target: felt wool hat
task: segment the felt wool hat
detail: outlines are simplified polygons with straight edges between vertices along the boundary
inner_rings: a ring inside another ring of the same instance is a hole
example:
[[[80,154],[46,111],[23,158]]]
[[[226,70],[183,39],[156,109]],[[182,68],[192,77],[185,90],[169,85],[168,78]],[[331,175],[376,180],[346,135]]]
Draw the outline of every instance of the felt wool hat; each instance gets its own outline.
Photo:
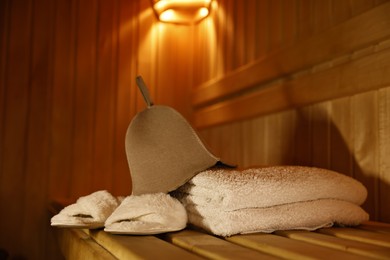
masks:
[[[132,120],[127,130],[125,144],[128,163],[132,180],[132,194],[136,195],[162,192],[166,193],[176,189],[198,173],[219,163],[221,163],[219,158],[214,155],[208,150],[194,130],[182,115],[172,108],[167,106],[154,105],[150,98],[147,88],[141,77],[137,77],[136,81],[147,104],[147,108],[136,115]]]

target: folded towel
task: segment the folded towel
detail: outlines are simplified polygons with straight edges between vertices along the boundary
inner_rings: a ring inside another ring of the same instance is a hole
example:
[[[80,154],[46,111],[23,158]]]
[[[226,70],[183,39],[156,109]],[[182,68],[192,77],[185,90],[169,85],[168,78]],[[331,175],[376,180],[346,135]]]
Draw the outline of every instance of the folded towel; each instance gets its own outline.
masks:
[[[121,204],[106,221],[104,230],[111,233],[118,234],[155,234],[181,230],[185,228],[187,223],[187,214],[185,209],[181,203],[177,199],[173,198],[167,194],[161,193],[156,193],[154,194],[133,195],[125,198]]]
[[[103,227],[105,221],[110,215],[118,206],[120,202],[120,200],[111,195],[108,191],[102,190],[80,198],[75,203],[68,206],[63,209],[56,215],[52,217],[51,222],[52,226],[62,227],[83,228],[90,228],[90,229]]]
[[[244,208],[259,207],[266,207],[302,201],[321,199],[335,199],[347,201],[360,206],[365,200],[367,195],[367,189],[359,182],[350,177],[338,173],[330,170],[312,167],[294,166],[269,166],[271,167],[252,168],[241,171],[222,168],[213,168],[199,173],[183,186],[179,188],[175,196],[182,194],[189,195],[185,198],[194,204],[221,207],[225,210],[235,210]]]
[[[364,221],[368,220],[368,214],[358,206],[352,203],[344,201],[328,199],[299,202],[263,208],[249,208],[226,212],[217,208],[211,207],[204,207],[192,204],[186,205],[189,221],[189,223],[202,228],[214,234],[221,236],[230,236],[236,234],[263,232],[269,233],[278,230],[290,230],[294,229],[307,230],[314,230],[319,228],[332,226],[335,223],[346,226],[357,225]]]

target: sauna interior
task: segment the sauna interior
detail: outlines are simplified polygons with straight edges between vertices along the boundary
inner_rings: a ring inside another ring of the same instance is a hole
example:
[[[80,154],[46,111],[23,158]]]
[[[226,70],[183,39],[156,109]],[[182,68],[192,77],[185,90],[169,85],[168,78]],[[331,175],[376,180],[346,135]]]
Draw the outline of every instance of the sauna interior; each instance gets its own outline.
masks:
[[[51,227],[48,206],[52,200],[73,200],[98,190],[105,189],[116,195],[130,195],[131,182],[124,146],[126,129],[134,115],[146,107],[135,83],[135,76],[142,75],[150,90],[154,103],[173,107],[189,120],[212,150],[221,157],[242,167],[257,165],[298,165],[315,166],[334,170],[353,177],[362,182],[368,190],[368,197],[363,207],[373,220],[390,223],[390,0],[213,0],[209,17],[197,23],[185,25],[161,22],[157,19],[150,0],[1,0],[0,6],[0,249],[14,259],[62,259]]]

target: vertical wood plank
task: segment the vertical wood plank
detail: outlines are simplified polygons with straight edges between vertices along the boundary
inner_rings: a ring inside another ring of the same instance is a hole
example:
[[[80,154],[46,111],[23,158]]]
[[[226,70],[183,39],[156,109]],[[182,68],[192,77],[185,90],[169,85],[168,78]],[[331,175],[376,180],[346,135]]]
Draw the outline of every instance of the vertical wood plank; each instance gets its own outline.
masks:
[[[232,0],[225,0],[225,7],[226,15],[224,35],[223,34],[224,40],[224,50],[223,54],[224,66],[224,71],[222,72],[226,73],[232,71],[234,67],[234,47],[236,43],[236,27],[234,13],[234,1]]]
[[[99,1],[98,12],[98,28],[97,59],[96,63],[97,67],[96,76],[97,80],[96,85],[96,92],[94,104],[95,106],[94,134],[93,167],[93,174],[99,177],[93,179],[93,190],[112,190],[112,179],[113,151],[115,115],[115,91],[116,55],[116,41],[115,34],[117,1]]]
[[[352,176],[353,164],[354,164],[352,155],[353,147],[352,131],[351,129],[352,123],[351,106],[350,97],[339,99],[331,102],[332,112],[331,116],[330,135],[330,147],[331,151],[330,158],[330,167],[334,170],[347,175]]]
[[[291,111],[287,111],[267,116],[266,119],[266,136],[265,140],[266,144],[266,152],[267,164],[272,165],[293,164],[294,137],[293,139],[294,133],[294,116]]]
[[[72,172],[73,135],[72,135],[74,107],[73,104],[75,61],[75,42],[76,20],[76,5],[75,1],[58,0],[56,6],[55,34],[53,45],[54,58],[53,67],[53,80],[51,90],[51,116],[50,147],[51,155],[49,159],[49,170],[50,174],[49,187],[49,196],[52,198],[62,198],[70,195],[69,191]]]
[[[0,118],[0,181],[3,174],[3,170],[1,166],[3,163],[3,140],[4,140],[3,136],[5,128],[5,122],[3,121],[5,117],[6,107],[6,82],[7,68],[9,41],[9,34],[10,12],[10,0],[0,1],[0,58]]]
[[[332,6],[332,24],[334,25],[342,22],[346,20],[350,17],[351,17],[351,1],[346,1],[332,0],[331,4]]]
[[[23,247],[22,243],[19,238],[21,229],[20,225],[23,221],[24,197],[23,185],[26,179],[26,163],[27,153],[26,149],[28,121],[29,100],[30,92],[29,81],[31,74],[30,68],[31,62],[32,11],[33,5],[32,1],[12,1],[10,8],[9,32],[8,36],[9,44],[7,60],[6,59],[7,67],[6,77],[4,81],[6,90],[5,94],[4,115],[2,127],[5,126],[2,134],[1,149],[3,149],[0,180],[0,225],[1,233],[6,235],[0,237],[0,244],[8,250],[11,255],[18,253],[19,248]]]
[[[196,82],[204,82],[208,80],[217,76],[221,49],[218,49],[217,46],[219,41],[218,36],[219,28],[218,23],[222,10],[219,2],[213,0],[212,4],[212,8],[210,16],[207,19],[205,23],[200,23],[199,26],[194,26],[194,41],[192,45],[193,47],[193,75],[197,75],[193,79],[193,83],[194,87],[198,86]],[[208,61],[209,72],[207,76],[200,79],[196,79],[198,78],[197,69],[198,71],[203,64],[197,61],[202,60],[202,53],[205,53],[207,50],[209,54]],[[202,50],[204,51],[199,51],[198,43],[198,39],[203,39],[204,31],[206,31],[207,39],[203,41]],[[202,27],[202,31],[198,30]]]
[[[225,69],[226,64],[225,63],[226,55],[225,57],[226,52],[226,48],[225,44],[226,42],[226,38],[225,36],[229,30],[231,30],[229,21],[226,4],[226,0],[220,0],[222,1],[218,1],[218,13],[216,21],[216,36],[217,34],[216,43],[216,48],[217,54],[216,52],[217,57],[216,70],[215,68],[216,73],[213,77],[218,77],[223,75],[224,74],[226,70]]]
[[[179,82],[181,77],[180,73],[177,71],[183,69],[178,67],[178,61],[180,53],[177,35],[183,35],[183,39],[188,36],[181,26],[160,23],[159,25],[157,45],[159,51],[157,55],[158,64],[153,64],[154,58],[151,53],[147,54],[150,51],[145,47],[145,53],[140,55],[149,56],[150,63],[149,67],[158,67],[157,79],[155,84],[156,94],[155,102],[158,104],[163,104],[172,106],[176,109],[179,109],[175,105],[175,95],[174,82]],[[206,71],[202,68],[202,74],[206,77]],[[207,60],[205,60],[204,64],[207,64]],[[147,46],[153,46],[152,43]],[[174,68],[174,70],[170,70],[170,68]],[[183,67],[187,65],[182,64]],[[181,86],[185,88],[187,86]]]
[[[213,128],[209,130],[202,131],[202,136],[205,141],[206,146],[210,147],[212,152],[223,160],[229,163],[238,165],[240,168],[243,164],[242,155],[242,126],[240,122],[224,125]]]
[[[270,52],[274,51],[280,47],[282,43],[283,39],[283,35],[282,10],[282,0],[271,0],[273,1],[269,1],[269,11],[271,15],[270,18],[270,23],[268,28],[270,43]]]
[[[96,91],[96,68],[97,26],[97,1],[90,0],[78,2],[77,23],[77,41],[75,67],[76,67],[75,82],[74,103],[75,111],[73,125],[73,164],[71,184],[73,196],[79,197],[93,192],[92,181],[94,177],[92,172],[93,158],[94,112],[94,106]]]
[[[291,0],[287,1],[283,1],[282,4],[282,19],[283,27],[282,31],[283,45],[286,45],[292,42],[296,39],[297,35],[297,0]]]
[[[138,21],[137,14],[139,14],[139,3],[136,1],[129,2],[125,0],[119,0],[119,13],[117,23],[118,32],[117,61],[117,75],[116,73],[117,82],[115,112],[115,138],[113,174],[113,181],[114,193],[118,195],[126,195],[131,193],[131,180],[125,150],[125,135],[129,124],[132,117],[135,113],[136,109],[135,95],[136,95],[135,77],[137,66],[137,54],[136,52],[138,44]]]
[[[306,37],[312,34],[313,28],[313,24],[311,23],[312,15],[312,10],[313,0],[298,0],[297,5],[297,20],[298,18],[297,26],[297,30],[298,38],[301,38]]]
[[[51,93],[52,57],[53,43],[52,45],[53,23],[50,22],[55,20],[55,3],[50,0],[35,1],[33,7],[31,63],[30,67],[31,75],[29,84],[30,88],[27,131],[26,150],[27,152],[25,173],[26,175],[24,183],[19,184],[23,190],[24,201],[23,219],[19,224],[21,228],[20,236],[20,240],[23,245],[20,249],[19,253],[34,259],[42,258],[45,254],[46,248],[45,238],[49,228],[46,217],[46,212],[48,203],[47,196],[48,175],[49,141],[50,125],[49,123],[51,106],[50,103]]]
[[[211,20],[209,19],[206,21],[202,22],[199,26],[195,26],[197,33],[196,37],[199,39],[197,45],[190,45],[197,49],[193,51],[198,55],[194,55],[194,59],[197,59],[198,64],[194,64],[194,67],[197,66],[196,74],[199,75],[197,79],[199,83],[202,83],[213,77],[214,77],[215,63],[216,53],[214,40],[216,39],[211,34],[210,37],[205,37],[208,33],[208,25]]]
[[[311,105],[306,107],[296,109],[295,114],[295,123],[294,138],[295,142],[294,149],[294,164],[298,165],[309,166],[312,164],[312,141],[311,143],[313,131],[311,122],[312,114],[312,109]]]
[[[149,67],[153,66],[157,76],[155,83],[155,100],[156,104],[163,104],[171,106],[180,112],[185,118],[190,119],[191,115],[191,106],[190,97],[187,93],[191,92],[192,86],[192,67],[191,69],[192,57],[193,27],[168,24],[158,24],[158,34],[153,37],[157,44],[152,42],[151,46],[157,45],[158,53],[152,54],[147,47],[141,56],[149,55],[150,63]],[[154,59],[158,62],[153,62]]]
[[[200,75],[201,82],[203,83],[217,76],[218,71],[218,67],[221,49],[217,49],[218,40],[217,33],[217,26],[218,16],[220,12],[217,2],[213,2],[213,8],[210,15],[205,22],[202,22],[203,26],[192,26],[192,30],[199,33],[193,38],[193,42],[191,43],[192,49],[192,59],[193,63],[192,65],[195,69],[198,65],[198,69],[202,71]],[[202,39],[199,45],[200,45],[201,49],[199,49],[196,38]],[[195,87],[196,85],[197,77],[193,77],[193,83]],[[198,75],[194,69],[193,71],[193,75]],[[198,64],[197,65],[197,60],[204,61]],[[201,27],[201,31],[199,31],[198,27]],[[205,71],[204,68],[208,68]],[[208,35],[205,37],[203,36]]]
[[[257,15],[256,4],[257,0],[248,0],[250,1],[245,1],[245,6],[243,20],[244,18],[244,27],[245,43],[243,47],[244,49],[245,47],[245,61],[244,59],[245,64],[247,64],[255,60],[256,56],[255,50],[256,48],[256,21],[258,19]]]
[[[295,137],[296,121],[296,115],[293,110],[288,110],[290,111],[284,111],[281,115],[281,120],[280,124],[281,132],[283,140],[282,142],[281,157],[281,163],[285,165],[290,165],[294,164],[294,153],[295,147],[297,144],[294,137]]]
[[[351,1],[351,15],[354,16],[358,15],[374,7],[375,5],[375,0],[353,0],[355,1]]]
[[[265,139],[265,121],[264,117],[260,117],[253,119],[249,120],[242,123],[243,127],[242,132],[242,144],[243,156],[242,161],[243,167],[249,167],[257,165],[266,165],[266,160]]]
[[[312,110],[311,125],[312,123],[312,141],[311,139],[312,147],[312,165],[317,167],[328,168],[330,167],[330,111],[331,109],[329,101],[313,105]]]
[[[331,0],[322,0],[318,1],[313,1],[313,13],[312,15],[313,19],[313,23],[314,33],[319,33],[330,26],[332,23],[331,19],[332,17],[332,9],[331,11],[332,4]],[[343,1],[346,2],[348,1]]]
[[[256,44],[255,55],[257,59],[260,59],[265,57],[270,47],[269,35],[268,31],[270,30],[270,15],[271,15],[268,10],[269,10],[269,1],[265,0],[263,1],[256,1],[256,12],[258,13],[256,19],[256,24],[255,29],[256,27],[255,36],[255,42]]]
[[[220,140],[220,146],[226,148],[221,151],[221,158],[226,158],[227,161],[240,166],[242,165],[242,126],[241,122],[236,122],[229,125],[223,125],[220,134],[222,138]]]
[[[378,189],[378,175],[379,171],[378,167],[379,153],[379,131],[378,133],[379,126],[378,99],[377,92],[373,91],[354,96],[352,100],[353,122],[354,155],[356,163],[354,166],[354,171],[353,176],[365,185],[368,191],[368,196],[366,201],[363,205],[370,215],[371,220],[378,220],[378,202],[379,198]]]
[[[138,26],[138,32],[139,42],[137,48],[137,72],[141,74],[145,81],[148,86],[151,96],[154,97],[156,103],[156,90],[158,83],[155,76],[156,72],[156,63],[158,55],[158,51],[161,47],[158,40],[161,33],[160,29],[164,30],[166,28],[163,23],[159,23],[155,24],[156,20],[153,12],[150,7],[150,4],[146,1],[140,1],[140,5],[139,8],[141,15],[138,16],[139,21]],[[136,107],[137,111],[142,111],[145,107],[145,103],[143,98],[139,91],[138,91],[136,95]],[[172,25],[168,23],[168,27],[171,27]],[[163,64],[166,66],[168,64]]]
[[[383,89],[379,90],[379,151],[379,206],[380,211],[379,215],[378,220],[389,223],[390,221],[390,212],[388,209],[388,205],[390,205],[390,115],[390,87],[388,87]]]
[[[246,41],[246,37],[245,30],[246,32],[244,16],[245,14],[245,7],[249,2],[237,1],[233,2],[234,22],[234,43],[233,47],[234,51],[233,52],[233,63],[232,68],[235,69],[240,67],[245,64],[246,48],[247,48]]]

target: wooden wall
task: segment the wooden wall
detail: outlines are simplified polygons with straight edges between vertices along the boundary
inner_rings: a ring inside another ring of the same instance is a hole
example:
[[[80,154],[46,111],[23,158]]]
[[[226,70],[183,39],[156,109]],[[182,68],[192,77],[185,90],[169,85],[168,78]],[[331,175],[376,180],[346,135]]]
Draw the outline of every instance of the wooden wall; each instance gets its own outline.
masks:
[[[370,214],[371,219],[390,222],[390,115],[390,17],[390,1],[361,1],[283,0],[245,1],[221,0],[214,4],[214,11],[211,18],[196,27],[194,53],[203,53],[195,57],[194,68],[194,85],[192,102],[195,109],[192,123],[201,130],[201,134],[218,155],[241,166],[287,164],[316,166],[332,169],[354,177],[364,183],[370,193],[364,207]]]
[[[5,249],[14,257],[33,259],[57,259],[59,252],[54,242],[47,209],[50,200],[59,198],[74,199],[100,189],[106,189],[117,195],[130,194],[131,181],[124,151],[124,135],[131,118],[145,106],[134,84],[135,75],[142,74],[156,103],[173,106],[193,122],[218,154],[243,166],[258,164],[292,164],[315,165],[339,170],[364,182],[371,193],[365,206],[373,218],[390,222],[389,201],[390,100],[389,85],[389,35],[382,28],[388,28],[389,1],[367,0],[247,0],[243,1],[221,0],[215,2],[211,17],[194,26],[181,26],[157,23],[148,0],[83,0],[2,0],[0,6],[0,249]],[[367,33],[360,38],[358,31]]]
[[[58,259],[58,253],[50,226],[50,217],[47,210],[50,200],[66,198],[72,200],[98,190],[106,189],[116,195],[130,195],[131,183],[124,147],[124,137],[128,124],[135,113],[145,107],[144,102],[135,86],[135,76],[141,74],[149,86],[156,103],[170,105],[181,111],[184,115],[189,116],[191,105],[187,93],[190,88],[192,72],[190,68],[192,28],[158,24],[147,0],[130,1],[126,0],[54,0],[0,0],[0,207],[0,249],[5,249],[13,257],[33,259]],[[173,29],[183,37],[177,38],[172,33]]]

